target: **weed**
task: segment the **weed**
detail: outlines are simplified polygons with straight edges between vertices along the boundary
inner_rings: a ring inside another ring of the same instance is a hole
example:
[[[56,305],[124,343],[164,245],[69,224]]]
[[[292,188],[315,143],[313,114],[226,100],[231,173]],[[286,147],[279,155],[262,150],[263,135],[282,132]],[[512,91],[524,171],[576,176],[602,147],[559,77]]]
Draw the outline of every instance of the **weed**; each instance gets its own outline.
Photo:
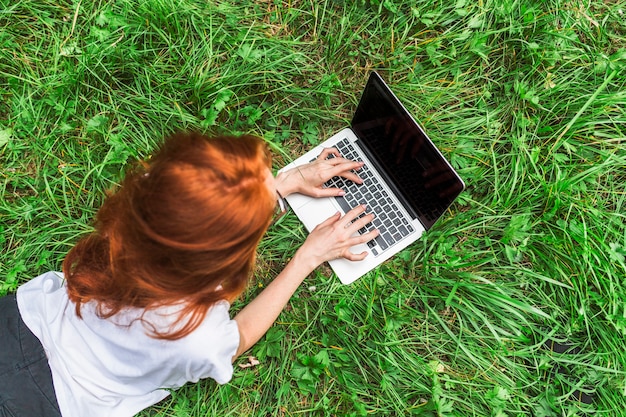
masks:
[[[517,0],[444,2],[431,0],[207,2],[185,0],[44,2],[0,0],[0,294],[5,294],[37,274],[60,267],[64,254],[80,236],[90,231],[95,210],[132,161],[149,156],[163,136],[180,129],[233,133],[250,132],[265,137],[275,153],[275,169],[347,124],[369,71],[378,70],[462,175],[468,187],[446,216],[416,244],[351,286],[341,286],[325,266],[317,270],[299,290],[270,332],[249,352],[261,362],[257,366],[236,370],[232,382],[220,387],[210,380],[187,386],[138,416],[271,415],[571,416],[589,413],[608,417],[625,408],[626,260],[625,196],[626,138],[626,25],[624,3]],[[250,289],[233,306],[240,309],[278,272],[306,236],[295,216],[287,215],[269,230],[259,249],[259,265]],[[580,354],[565,357],[545,351],[545,342],[560,335],[582,349]],[[588,405],[571,396],[580,390],[594,397]]]

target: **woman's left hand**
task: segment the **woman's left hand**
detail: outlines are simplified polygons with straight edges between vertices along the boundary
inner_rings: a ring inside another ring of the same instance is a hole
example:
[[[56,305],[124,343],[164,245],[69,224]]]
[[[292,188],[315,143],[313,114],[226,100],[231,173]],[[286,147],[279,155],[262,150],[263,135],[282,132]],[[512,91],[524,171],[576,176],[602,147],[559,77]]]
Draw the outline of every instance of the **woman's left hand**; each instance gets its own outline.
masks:
[[[276,188],[283,197],[295,192],[314,197],[330,197],[343,195],[344,191],[338,188],[324,188],[323,184],[333,177],[338,176],[345,178],[358,184],[362,183],[361,179],[354,171],[359,169],[363,166],[363,162],[349,160],[341,156],[336,148],[326,148],[322,152],[315,160],[310,163],[279,173],[276,178]],[[333,155],[335,157],[327,159],[329,155]]]
[[[358,231],[374,220],[374,213],[364,214],[366,209],[365,205],[358,205],[343,216],[337,213],[315,227],[311,232],[302,246],[298,249],[296,257],[305,266],[312,270],[324,262],[331,260],[343,258],[352,261],[358,261],[363,260],[369,252],[353,253],[351,248],[376,238],[380,232],[376,229],[361,235]]]

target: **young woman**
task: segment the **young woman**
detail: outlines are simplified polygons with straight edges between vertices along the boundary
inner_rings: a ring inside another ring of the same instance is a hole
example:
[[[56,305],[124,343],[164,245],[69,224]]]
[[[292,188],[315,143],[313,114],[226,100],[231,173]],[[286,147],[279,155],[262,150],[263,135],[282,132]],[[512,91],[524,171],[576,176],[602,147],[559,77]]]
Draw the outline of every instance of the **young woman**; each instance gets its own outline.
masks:
[[[256,247],[271,222],[279,199],[294,192],[317,196],[341,195],[342,190],[322,188],[322,184],[336,174],[360,183],[355,171],[363,164],[341,158],[334,149],[325,150],[318,159],[305,166],[272,177],[268,149],[262,140],[252,136],[207,138],[194,132],[171,136],[149,163],[128,173],[119,190],[106,200],[97,213],[94,233],[82,238],[64,259],[63,274],[48,272],[20,286],[16,295],[0,298],[1,341],[0,351],[0,416],[61,416],[67,417],[130,416],[168,396],[168,391],[203,378],[213,378],[219,383],[227,383],[233,374],[232,362],[265,334],[303,279],[324,261],[341,257],[358,261],[367,253],[353,254],[349,248],[375,238],[377,231],[363,236],[354,233],[374,218],[371,214],[358,218],[366,209],[359,206],[342,217],[339,213],[320,224],[308,237],[285,268],[261,294],[231,319],[228,311],[231,302],[244,291],[254,265]],[[331,152],[338,157],[326,160]]]

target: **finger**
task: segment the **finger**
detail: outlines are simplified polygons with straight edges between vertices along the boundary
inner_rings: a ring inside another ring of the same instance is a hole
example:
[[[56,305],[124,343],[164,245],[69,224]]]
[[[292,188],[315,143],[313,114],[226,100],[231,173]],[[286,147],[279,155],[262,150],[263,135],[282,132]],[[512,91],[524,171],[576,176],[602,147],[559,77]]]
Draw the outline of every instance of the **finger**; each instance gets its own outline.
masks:
[[[348,250],[348,251],[343,254],[343,257],[348,260],[353,261],[359,261],[364,259],[368,255],[368,251],[364,251],[358,254],[355,254]]]
[[[349,171],[350,170],[358,170],[364,165],[364,161],[356,161],[347,159],[343,157],[336,157],[338,158],[333,158],[319,162],[321,163],[331,165],[328,169],[332,169],[338,172],[341,172],[341,170]]]
[[[344,163],[337,165],[325,172],[325,175],[329,176],[329,179],[336,176],[340,176],[347,179],[357,183],[362,183],[362,179],[353,171],[358,170],[365,164],[361,161],[349,161]]]
[[[341,213],[337,211],[334,215],[328,218],[321,223],[316,226],[316,230],[318,228],[322,228],[328,226],[329,226],[336,222],[341,218]]]
[[[366,206],[364,205],[357,205],[345,214],[341,219],[347,223],[349,223],[353,221],[361,214],[366,210]]]
[[[346,194],[346,192],[340,188],[317,188],[314,193],[313,193],[316,198],[329,197],[342,196]]]
[[[363,180],[359,175],[352,171],[346,171],[338,174],[336,175],[358,184],[362,184]]]
[[[353,237],[349,242],[351,247],[361,244],[366,243],[372,240],[378,236],[380,232],[376,229],[372,231],[361,235]],[[348,249],[344,254],[344,258],[348,259],[352,261],[357,261],[362,260],[368,255],[368,251],[364,251],[358,254],[353,253]]]
[[[346,246],[353,247],[370,241],[375,239],[376,237],[380,235],[380,231],[377,229],[368,232],[361,235],[360,234],[356,234],[346,241]]]
[[[355,162],[340,155],[333,158],[327,159],[321,161],[319,162],[324,162],[329,164],[333,166],[342,164],[343,163],[351,163]]]
[[[360,236],[358,232],[373,221],[375,217],[373,213],[368,214],[362,214],[355,218],[348,218],[346,215],[339,223],[345,230],[347,234],[355,237]]]
[[[336,148],[324,148],[322,152],[320,154],[317,159],[319,160],[323,160],[327,159],[329,155],[333,155],[336,157],[341,157],[340,153],[339,152]]]
[[[363,260],[368,254],[367,250],[357,254],[355,254],[349,249],[358,245],[366,243],[375,238],[381,233],[376,229],[362,235],[357,235],[352,237],[345,243],[349,247],[343,251],[341,257],[352,261],[356,261]]]
[[[352,222],[346,225],[347,232],[352,234],[356,233],[374,220],[375,215],[372,213],[359,217]],[[356,236],[361,236],[357,234]]]

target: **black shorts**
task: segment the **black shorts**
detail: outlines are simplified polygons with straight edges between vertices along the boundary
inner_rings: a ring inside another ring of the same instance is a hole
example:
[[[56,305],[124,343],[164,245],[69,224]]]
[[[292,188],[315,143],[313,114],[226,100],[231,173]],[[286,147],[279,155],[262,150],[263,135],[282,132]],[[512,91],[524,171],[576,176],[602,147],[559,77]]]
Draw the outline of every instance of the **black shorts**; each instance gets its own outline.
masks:
[[[61,415],[54,390],[51,373],[45,353],[40,342],[23,322],[18,311],[16,298],[14,294],[0,298],[0,417],[60,417]]]

